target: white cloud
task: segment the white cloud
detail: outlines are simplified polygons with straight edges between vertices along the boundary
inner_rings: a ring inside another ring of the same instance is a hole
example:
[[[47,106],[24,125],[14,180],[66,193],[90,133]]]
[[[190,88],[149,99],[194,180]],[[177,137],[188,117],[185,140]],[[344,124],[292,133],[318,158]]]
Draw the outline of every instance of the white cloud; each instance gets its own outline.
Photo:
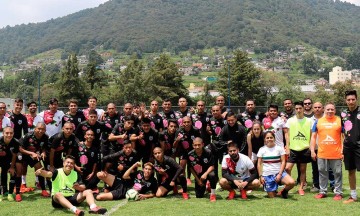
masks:
[[[342,1],[352,3],[358,6],[360,6],[360,0],[340,0]]]
[[[13,26],[17,24],[43,22],[52,18],[55,18],[65,16],[69,14],[74,13],[83,9],[96,7],[100,4],[105,2],[109,0],[2,0],[0,10],[0,28],[4,27],[8,25]]]

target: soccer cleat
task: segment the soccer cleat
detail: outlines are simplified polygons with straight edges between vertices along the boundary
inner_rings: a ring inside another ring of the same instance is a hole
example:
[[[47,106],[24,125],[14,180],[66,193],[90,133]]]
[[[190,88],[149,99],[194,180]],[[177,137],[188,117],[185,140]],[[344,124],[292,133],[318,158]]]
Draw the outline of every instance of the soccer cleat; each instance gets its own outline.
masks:
[[[241,197],[241,199],[247,199],[247,194],[245,189],[241,189],[240,191]]]
[[[210,202],[216,202],[216,195],[215,194],[211,194],[210,197]]]
[[[46,190],[42,190],[41,195],[41,196],[46,197],[50,197],[50,195]]]
[[[24,193],[28,192],[28,190],[26,186],[26,184],[21,184],[20,189],[20,193]]]
[[[349,204],[357,201],[358,200],[351,197],[347,200],[343,201],[344,204]]]
[[[182,195],[184,200],[188,200],[189,198],[189,196],[187,192],[183,192]]]
[[[228,198],[227,196],[227,200],[233,200],[234,199],[236,194],[235,190],[231,190],[229,193]]]
[[[8,194],[7,197],[8,201],[12,201],[10,202],[14,201],[14,199],[13,194]]]
[[[320,193],[316,195],[315,198],[317,199],[321,199],[327,197],[327,195],[322,193]]]
[[[21,202],[22,200],[22,198],[20,194],[16,194],[15,198],[16,202]]]
[[[303,189],[299,189],[298,192],[300,196],[304,196],[305,194],[304,190]]]
[[[75,215],[82,216],[84,216],[85,212],[84,214],[84,211],[77,209],[75,213]]]
[[[191,185],[192,183],[191,179],[189,178],[187,178],[187,185]]]
[[[340,194],[336,194],[333,198],[333,200],[338,201],[342,199],[342,195]]]
[[[281,194],[282,198],[287,199],[288,197],[288,191],[284,189],[281,191]]]
[[[98,206],[93,209],[90,209],[89,212],[89,214],[104,214],[108,211],[107,210],[106,208],[98,207]]]

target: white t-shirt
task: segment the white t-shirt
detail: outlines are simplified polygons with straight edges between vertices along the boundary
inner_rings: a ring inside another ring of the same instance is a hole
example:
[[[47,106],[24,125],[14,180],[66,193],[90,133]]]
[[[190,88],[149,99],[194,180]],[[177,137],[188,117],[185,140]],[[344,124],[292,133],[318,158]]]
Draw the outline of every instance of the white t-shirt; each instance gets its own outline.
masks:
[[[55,134],[60,132],[62,128],[62,118],[64,115],[63,111],[57,110],[57,111],[54,115],[52,121],[50,122],[48,118],[44,118],[44,113],[48,111],[44,111],[40,113],[39,114],[40,117],[44,119],[43,120],[46,125],[46,134],[50,137],[54,135]]]
[[[281,147],[284,148],[284,141],[283,128],[288,128],[285,126],[286,122],[286,121],[280,117],[278,117],[272,121],[271,128],[270,128],[265,131],[272,131],[275,135],[275,143],[276,145]]]
[[[279,173],[281,166],[281,155],[285,155],[286,154],[284,148],[276,145],[274,147],[270,148],[266,146],[261,147],[257,155],[258,158],[262,158],[263,164],[263,171],[262,175],[264,176],[275,175]]]
[[[34,130],[35,128],[38,123],[40,123],[44,122],[43,118],[39,115],[38,116],[37,114],[33,120],[32,125],[30,125],[29,119],[28,115],[30,115],[30,114],[26,114],[26,117],[28,121],[28,128],[29,132],[35,131]]]
[[[243,154],[239,153],[239,159],[236,163],[235,172],[233,175],[236,177],[241,178],[239,179],[244,180],[250,177],[250,173],[249,170],[254,169],[254,165],[250,158],[247,156]],[[224,156],[222,162],[222,169],[229,169],[231,158],[229,154],[228,154]]]
[[[0,136],[3,136],[3,129],[6,127],[13,127],[11,121],[8,117],[4,116],[2,120],[2,126],[0,132]]]

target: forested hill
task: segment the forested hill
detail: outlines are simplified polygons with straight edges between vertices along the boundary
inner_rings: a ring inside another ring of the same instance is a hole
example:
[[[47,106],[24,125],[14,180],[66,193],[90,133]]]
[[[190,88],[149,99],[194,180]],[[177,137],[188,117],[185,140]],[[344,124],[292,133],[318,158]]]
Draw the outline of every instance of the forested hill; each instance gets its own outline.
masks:
[[[95,45],[103,44],[104,48],[132,52],[138,50],[144,52],[162,51],[164,47],[171,51],[175,51],[208,47],[220,46],[249,48],[254,47],[257,52],[264,52],[275,49],[284,49],[292,42],[304,42],[333,53],[340,53],[344,47],[352,47],[360,41],[360,7],[347,3],[330,0],[112,0],[92,9],[88,9],[60,18],[37,24],[20,25],[13,27],[6,27],[0,30],[0,61],[19,60],[24,57],[55,48],[63,48],[69,51],[80,51],[84,49],[91,49]],[[259,44],[254,46],[254,40]]]

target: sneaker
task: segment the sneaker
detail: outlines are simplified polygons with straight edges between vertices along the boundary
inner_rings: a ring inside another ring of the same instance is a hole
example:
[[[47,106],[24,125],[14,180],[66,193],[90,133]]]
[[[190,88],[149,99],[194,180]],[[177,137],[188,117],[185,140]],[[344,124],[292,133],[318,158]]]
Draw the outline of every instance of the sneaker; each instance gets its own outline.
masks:
[[[20,189],[20,193],[24,193],[28,192],[26,185],[27,184],[21,184]]]
[[[29,188],[26,188],[26,192],[31,192],[35,190],[35,189],[31,187],[27,187]]]
[[[20,194],[16,194],[15,198],[16,202],[21,202],[22,200],[22,198]]]
[[[215,194],[211,194],[210,197],[210,202],[216,202],[216,195]]]
[[[233,200],[234,199],[236,194],[235,190],[231,190],[229,193],[228,198],[227,196],[227,200]]]
[[[302,188],[304,191],[307,187],[307,183],[306,180]]]
[[[75,215],[82,216],[84,216],[85,212],[84,214],[84,211],[77,209],[75,213]]]
[[[189,178],[187,178],[187,185],[191,185],[192,183],[191,179]]]
[[[347,200],[343,201],[344,204],[349,204],[357,201],[358,200],[351,197]]]
[[[298,192],[300,196],[304,196],[305,194],[304,190],[303,189],[299,189]]]
[[[97,206],[97,207],[91,210],[89,210],[89,214],[104,214],[108,211],[106,210],[108,209],[104,208]]]
[[[342,199],[342,195],[340,194],[336,194],[333,198],[333,200],[338,201]]]
[[[241,189],[243,190],[240,190],[241,198],[242,199],[247,199],[247,194],[245,189]]]
[[[188,200],[189,198],[188,193],[184,192],[182,194],[184,200]]]
[[[281,191],[281,194],[282,198],[287,199],[288,197],[288,191],[284,189]]]
[[[15,200],[14,199],[13,194],[8,194],[7,198],[9,202],[10,200],[11,202]]]
[[[46,197],[50,197],[50,195],[46,190],[42,190],[41,195],[41,196]]]
[[[177,186],[175,185],[173,188],[173,193],[174,195],[179,193],[178,190]]]
[[[320,193],[316,195],[315,198],[317,199],[321,199],[327,197],[327,195],[322,193]]]
[[[281,196],[282,192],[284,189],[281,190],[275,194],[278,196]]]
[[[310,189],[310,192],[319,192],[320,190],[320,189],[314,186]]]

